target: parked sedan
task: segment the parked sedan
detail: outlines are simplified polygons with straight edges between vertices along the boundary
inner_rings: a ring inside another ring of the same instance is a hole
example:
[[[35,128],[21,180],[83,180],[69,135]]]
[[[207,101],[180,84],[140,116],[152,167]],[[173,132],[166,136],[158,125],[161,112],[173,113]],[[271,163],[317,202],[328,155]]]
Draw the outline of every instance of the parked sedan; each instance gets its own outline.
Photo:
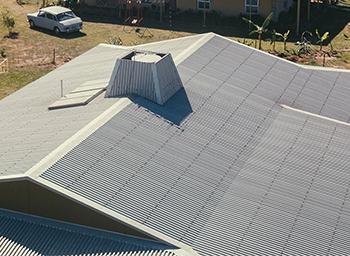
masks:
[[[36,27],[52,30],[57,34],[62,33],[68,33],[78,31],[82,29],[83,25],[82,20],[73,13],[70,9],[59,6],[52,6],[50,7],[42,8],[37,12],[29,14],[27,16],[28,21],[31,28]]]

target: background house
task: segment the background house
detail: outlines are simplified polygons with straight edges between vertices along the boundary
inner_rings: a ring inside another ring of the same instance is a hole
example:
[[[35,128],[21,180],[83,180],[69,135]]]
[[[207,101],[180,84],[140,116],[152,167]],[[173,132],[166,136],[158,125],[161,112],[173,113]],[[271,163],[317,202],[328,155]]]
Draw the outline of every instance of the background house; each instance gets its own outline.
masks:
[[[160,4],[166,5],[170,5],[175,8],[179,9],[180,11],[193,10],[195,11],[204,9],[217,11],[225,16],[235,16],[241,14],[247,14],[251,13],[254,15],[259,15],[266,16],[273,12],[276,18],[280,12],[289,8],[293,4],[294,0],[145,0],[141,1],[143,6],[148,6],[159,7]],[[114,8],[121,6],[125,7],[127,0],[84,0],[84,3],[89,6],[94,6],[103,7]],[[136,2],[136,0],[132,0],[132,2]]]
[[[273,12],[277,15],[282,11],[288,9],[292,4],[294,0],[233,0],[235,1],[229,0],[177,0],[177,7],[181,10],[187,10],[210,9],[221,13],[226,16],[233,16],[241,14],[246,14],[250,13],[259,15],[266,16]]]

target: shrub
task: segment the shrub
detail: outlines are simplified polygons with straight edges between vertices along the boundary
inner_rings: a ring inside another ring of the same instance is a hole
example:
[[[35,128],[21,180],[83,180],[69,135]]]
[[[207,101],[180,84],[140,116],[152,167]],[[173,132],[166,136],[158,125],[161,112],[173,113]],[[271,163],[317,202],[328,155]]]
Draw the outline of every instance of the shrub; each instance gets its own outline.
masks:
[[[111,37],[105,42],[112,45],[123,45],[123,43],[122,39],[118,36],[112,36],[114,37]]]
[[[7,56],[7,54],[5,48],[0,48],[0,55],[2,58],[6,58]]]
[[[14,28],[16,23],[15,22],[15,18],[10,14],[11,13],[7,10],[1,13],[2,22],[3,26],[7,28],[8,32],[8,36],[11,37]]]

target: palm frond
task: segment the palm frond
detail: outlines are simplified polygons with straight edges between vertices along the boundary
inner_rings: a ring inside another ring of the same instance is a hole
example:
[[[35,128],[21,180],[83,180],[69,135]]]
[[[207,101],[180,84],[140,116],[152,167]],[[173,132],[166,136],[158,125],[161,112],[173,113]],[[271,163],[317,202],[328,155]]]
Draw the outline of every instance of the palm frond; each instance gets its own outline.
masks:
[[[262,25],[262,28],[265,29],[268,27],[271,21],[273,16],[273,12],[271,12],[267,18],[265,20]]]
[[[257,29],[260,29],[260,27],[252,21],[244,17],[242,17],[243,20],[248,23],[252,25]]]
[[[321,38],[322,41],[324,41],[328,39],[329,37],[329,32],[325,32]]]
[[[316,29],[315,33],[319,40],[320,38],[321,40],[321,37],[319,33],[318,29]]]

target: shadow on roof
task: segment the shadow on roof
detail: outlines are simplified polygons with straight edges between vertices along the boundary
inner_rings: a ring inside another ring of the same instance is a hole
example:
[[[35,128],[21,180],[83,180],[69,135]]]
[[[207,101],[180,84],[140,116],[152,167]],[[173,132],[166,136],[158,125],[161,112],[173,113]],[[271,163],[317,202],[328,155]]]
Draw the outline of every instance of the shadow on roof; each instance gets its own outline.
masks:
[[[32,254],[49,255],[96,255],[117,254],[121,256],[126,255],[162,255],[167,250],[177,249],[172,246],[156,242],[125,236],[121,234],[105,233],[102,231],[97,231],[64,223],[57,223],[53,220],[44,219],[13,213],[2,213],[0,208],[0,243],[7,245],[2,249],[3,255],[27,255],[31,252]]]
[[[190,114],[193,112],[192,108],[186,93],[185,89],[181,89],[163,105],[159,105],[150,101],[146,99],[135,95],[130,98],[134,103],[163,118],[176,125],[180,125],[186,118]]]

